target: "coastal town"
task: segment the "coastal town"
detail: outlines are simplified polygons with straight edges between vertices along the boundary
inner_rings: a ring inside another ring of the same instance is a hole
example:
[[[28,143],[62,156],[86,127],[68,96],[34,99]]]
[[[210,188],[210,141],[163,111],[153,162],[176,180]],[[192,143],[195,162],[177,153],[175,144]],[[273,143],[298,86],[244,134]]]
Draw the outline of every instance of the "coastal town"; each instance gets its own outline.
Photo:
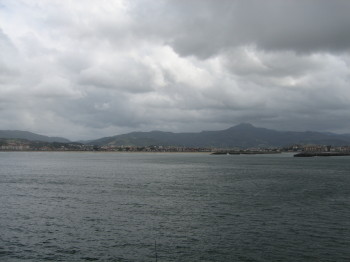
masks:
[[[303,145],[301,144],[288,146],[279,148],[277,147],[263,147],[241,148],[238,147],[234,148],[221,148],[193,147],[171,146],[154,145],[146,146],[122,145],[121,146],[109,145],[100,146],[96,145],[84,144],[75,142],[67,143],[52,142],[32,141],[21,139],[0,139],[0,151],[74,151],[108,152],[185,152],[189,153],[197,152],[217,154],[217,155],[224,154],[273,154],[285,152],[303,153],[307,156],[317,153],[329,153],[327,154],[341,153],[341,154],[350,152],[350,146],[347,145],[343,146],[317,145]]]

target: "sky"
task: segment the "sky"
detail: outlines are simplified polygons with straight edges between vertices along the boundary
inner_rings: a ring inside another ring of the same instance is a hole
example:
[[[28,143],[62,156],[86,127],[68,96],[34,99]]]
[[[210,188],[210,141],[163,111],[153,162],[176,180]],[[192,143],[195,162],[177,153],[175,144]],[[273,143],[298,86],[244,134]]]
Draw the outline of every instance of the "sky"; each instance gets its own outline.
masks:
[[[174,0],[0,0],[0,130],[24,130],[50,136],[61,136],[72,140],[91,139],[137,131],[157,130],[179,132],[196,132],[204,130],[221,130],[244,122],[271,129],[301,131],[312,130],[350,134],[350,1],[344,0],[188,0],[184,1]]]

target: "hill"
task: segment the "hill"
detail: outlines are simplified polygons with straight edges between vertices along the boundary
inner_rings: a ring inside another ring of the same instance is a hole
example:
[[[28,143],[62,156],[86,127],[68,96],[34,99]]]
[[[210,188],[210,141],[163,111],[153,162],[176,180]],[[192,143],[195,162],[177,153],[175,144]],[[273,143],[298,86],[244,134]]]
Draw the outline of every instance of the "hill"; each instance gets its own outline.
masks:
[[[31,141],[53,142],[66,143],[70,142],[70,140],[64,138],[58,137],[52,137],[41,135],[26,131],[12,130],[0,130],[0,138],[11,139],[25,139]]]
[[[120,146],[124,145],[133,146],[147,146],[152,145],[173,146],[196,147],[212,147],[227,148],[238,147],[242,148],[255,147],[281,147],[294,144],[316,144],[337,146],[350,144],[350,135],[340,135],[331,133],[311,132],[278,131],[264,128],[256,127],[247,123],[243,123],[225,130],[217,131],[204,131],[197,133],[177,133],[157,131],[145,132],[136,132],[97,139],[89,142],[89,144],[100,145],[111,145]]]

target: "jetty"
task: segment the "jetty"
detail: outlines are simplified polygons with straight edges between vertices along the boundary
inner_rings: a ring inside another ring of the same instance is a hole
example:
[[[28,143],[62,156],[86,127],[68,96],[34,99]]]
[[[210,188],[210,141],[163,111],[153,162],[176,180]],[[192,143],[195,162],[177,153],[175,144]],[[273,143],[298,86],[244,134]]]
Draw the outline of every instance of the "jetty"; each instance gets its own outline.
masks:
[[[338,156],[350,156],[350,152],[300,152],[302,153],[295,154],[294,157],[321,157]]]
[[[246,151],[240,150],[242,151],[227,151],[224,150],[220,151],[216,151],[210,154],[213,155],[248,155],[265,154],[279,154],[282,152],[280,151],[252,151],[250,150]]]

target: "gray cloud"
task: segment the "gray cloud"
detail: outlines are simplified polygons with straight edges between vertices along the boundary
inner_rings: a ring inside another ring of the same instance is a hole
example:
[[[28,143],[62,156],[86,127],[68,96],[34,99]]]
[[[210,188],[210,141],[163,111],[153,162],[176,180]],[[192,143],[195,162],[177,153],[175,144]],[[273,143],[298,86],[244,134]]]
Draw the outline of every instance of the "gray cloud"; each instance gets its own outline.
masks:
[[[169,1],[166,11],[175,10],[180,14],[181,22],[176,23],[175,34],[170,36],[172,45],[181,55],[195,55],[199,57],[209,57],[233,46],[250,45],[252,44],[269,51],[284,50],[290,50],[301,53],[309,53],[322,51],[331,52],[349,51],[350,43],[350,37],[347,32],[350,25],[350,19],[348,13],[350,2],[339,0],[330,2],[326,0],[310,1],[281,1],[277,0],[261,1],[257,0],[239,1],[223,0],[219,4],[215,1],[203,1],[194,0],[185,2]]]
[[[349,116],[350,104],[350,56],[349,51],[350,37],[347,31],[350,23],[347,11],[350,5],[347,1],[280,1],[276,0],[260,1],[219,1],[207,0],[173,1],[125,0],[72,2],[33,0],[4,1],[0,7],[0,128],[5,129],[19,129],[75,139],[87,139],[138,130],[196,131],[226,128],[241,122],[251,122],[256,125],[287,130],[307,130],[318,129],[324,131],[350,132]]]

